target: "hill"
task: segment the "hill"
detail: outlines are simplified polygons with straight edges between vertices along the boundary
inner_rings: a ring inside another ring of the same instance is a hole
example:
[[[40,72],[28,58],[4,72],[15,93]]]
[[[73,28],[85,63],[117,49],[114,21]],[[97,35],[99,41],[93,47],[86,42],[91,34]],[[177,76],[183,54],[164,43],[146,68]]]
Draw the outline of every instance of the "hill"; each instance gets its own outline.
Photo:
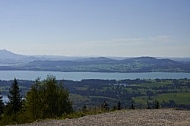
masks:
[[[15,54],[9,51],[5,50],[0,50],[0,70],[28,70],[49,71],[53,71],[74,72],[119,72],[123,73],[132,72],[190,72],[190,62],[186,61],[176,61],[169,59],[158,58],[152,57],[140,57],[130,58],[120,59],[114,58],[116,59],[105,57],[90,57],[86,58],[86,57],[72,57],[50,56],[27,56]]]
[[[121,60],[117,60],[104,57],[99,57],[95,58],[89,58],[81,60],[63,60],[53,61],[47,60],[43,61],[41,60],[33,61],[25,65],[18,67],[12,69],[27,70],[38,70],[53,71],[74,72],[190,72],[190,63],[177,62],[169,59],[159,59],[152,57],[143,57],[133,58]]]
[[[42,61],[46,60],[55,61],[60,60],[67,59],[71,60],[78,59],[78,57],[72,57],[56,56],[43,55],[35,56],[31,56],[19,54],[14,53],[5,49],[1,50],[0,51],[0,66],[13,66],[17,65],[16,66],[20,65],[21,66],[33,61],[41,60]]]

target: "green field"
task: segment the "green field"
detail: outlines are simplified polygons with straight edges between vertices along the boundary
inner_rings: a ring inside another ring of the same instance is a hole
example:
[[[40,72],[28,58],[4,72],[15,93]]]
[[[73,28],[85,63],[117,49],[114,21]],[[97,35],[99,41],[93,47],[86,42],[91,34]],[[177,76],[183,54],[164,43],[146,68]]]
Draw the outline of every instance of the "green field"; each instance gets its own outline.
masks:
[[[175,104],[180,104],[189,105],[190,103],[190,93],[171,93],[169,94],[162,94],[157,96],[156,99],[160,101],[161,103],[164,99],[165,102],[170,102],[168,101],[173,100],[177,103]]]

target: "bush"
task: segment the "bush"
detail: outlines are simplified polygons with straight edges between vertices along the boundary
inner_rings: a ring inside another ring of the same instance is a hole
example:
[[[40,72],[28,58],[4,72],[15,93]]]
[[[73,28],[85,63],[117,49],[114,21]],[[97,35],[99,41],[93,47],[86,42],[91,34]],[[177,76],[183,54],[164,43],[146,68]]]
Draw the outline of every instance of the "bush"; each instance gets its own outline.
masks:
[[[71,102],[69,99],[69,94],[67,90],[62,86],[62,84],[57,83],[56,78],[52,76],[48,76],[46,80],[40,81],[38,78],[32,86],[31,90],[27,93],[26,98],[26,109],[30,114],[34,120],[37,119],[41,119],[50,118],[59,117],[63,115],[63,113],[70,113],[73,111]]]

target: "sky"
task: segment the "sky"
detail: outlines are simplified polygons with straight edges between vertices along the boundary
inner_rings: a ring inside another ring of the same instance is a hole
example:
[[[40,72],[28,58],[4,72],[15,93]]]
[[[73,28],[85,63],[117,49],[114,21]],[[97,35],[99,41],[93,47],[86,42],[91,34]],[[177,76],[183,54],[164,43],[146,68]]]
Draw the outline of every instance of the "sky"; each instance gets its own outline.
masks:
[[[190,57],[190,0],[0,0],[0,49],[6,49],[15,53],[27,55],[49,55],[72,56],[105,56],[128,57],[148,56],[161,57]]]

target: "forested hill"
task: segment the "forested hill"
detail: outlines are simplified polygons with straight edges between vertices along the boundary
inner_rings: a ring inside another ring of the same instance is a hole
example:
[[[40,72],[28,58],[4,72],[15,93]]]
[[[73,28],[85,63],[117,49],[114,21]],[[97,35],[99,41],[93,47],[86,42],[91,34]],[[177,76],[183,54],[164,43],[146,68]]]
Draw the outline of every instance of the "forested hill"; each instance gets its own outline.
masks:
[[[33,70],[54,71],[75,72],[190,72],[190,62],[184,62],[174,61],[170,59],[160,59],[152,57],[142,57],[130,58],[119,60],[103,57],[99,57],[95,58],[88,58],[73,60],[60,60],[56,61],[46,60],[35,60],[26,64],[22,65],[12,66],[1,66],[0,69],[3,70],[8,70],[6,69],[13,70]]]

